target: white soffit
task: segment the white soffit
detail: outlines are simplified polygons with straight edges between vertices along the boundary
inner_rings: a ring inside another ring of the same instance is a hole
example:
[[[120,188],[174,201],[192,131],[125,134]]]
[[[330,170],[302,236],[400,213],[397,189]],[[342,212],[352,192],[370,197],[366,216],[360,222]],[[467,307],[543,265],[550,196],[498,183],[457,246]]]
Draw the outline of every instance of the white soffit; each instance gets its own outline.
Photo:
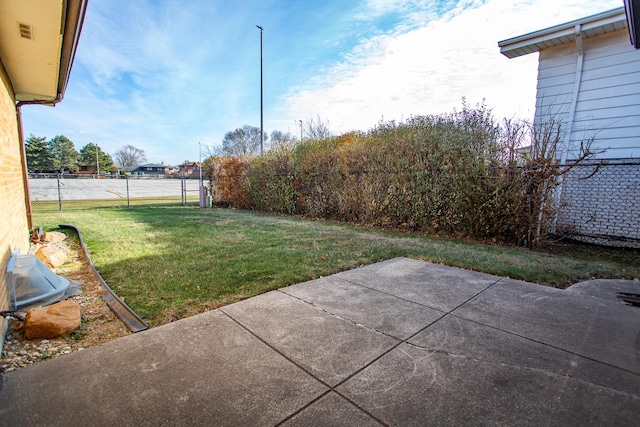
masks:
[[[627,28],[627,23],[624,6],[613,10],[541,30],[506,40],[500,41],[498,45],[502,54],[509,58],[513,58],[542,50],[548,48],[575,41],[575,27],[579,24],[581,32],[583,38],[588,38],[620,30]]]
[[[64,0],[0,0],[0,58],[11,81],[17,101],[55,100],[57,96],[61,54],[63,22],[65,4]]]

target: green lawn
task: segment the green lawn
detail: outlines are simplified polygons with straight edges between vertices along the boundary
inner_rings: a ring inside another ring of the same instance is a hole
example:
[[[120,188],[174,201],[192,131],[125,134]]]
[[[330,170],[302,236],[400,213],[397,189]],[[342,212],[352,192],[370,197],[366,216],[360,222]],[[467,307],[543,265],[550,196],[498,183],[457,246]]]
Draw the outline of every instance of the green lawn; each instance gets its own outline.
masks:
[[[53,212],[35,212],[34,225],[52,231],[61,223],[73,224],[80,229],[95,265],[109,284],[133,309],[153,326],[165,323],[270,290],[398,256],[410,257],[558,287],[593,278],[640,278],[639,252],[579,245],[556,246],[554,254],[507,247],[491,246],[445,239],[414,236],[400,233],[242,211],[219,209],[200,209],[196,207],[167,206],[160,207],[108,208]]]

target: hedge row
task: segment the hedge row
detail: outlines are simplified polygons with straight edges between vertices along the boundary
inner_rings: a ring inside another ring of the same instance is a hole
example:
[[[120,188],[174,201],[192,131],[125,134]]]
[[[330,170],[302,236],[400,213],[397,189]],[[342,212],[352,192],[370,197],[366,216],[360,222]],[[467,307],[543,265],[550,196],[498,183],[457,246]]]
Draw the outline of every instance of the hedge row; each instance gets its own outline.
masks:
[[[320,140],[307,140],[294,147],[273,149],[257,158],[211,157],[205,161],[205,173],[211,182],[211,191],[217,204],[280,214],[290,214],[398,229],[405,229],[482,239],[496,239],[530,246],[543,234],[553,216],[552,191],[558,175],[554,160],[545,152],[533,150],[538,156],[520,156],[516,150],[528,136],[528,128],[521,123],[506,121],[499,126],[484,106],[473,108],[463,105],[463,109],[452,114],[412,117],[400,123],[393,122],[381,123],[366,133],[355,132]],[[533,145],[539,144],[534,132]]]

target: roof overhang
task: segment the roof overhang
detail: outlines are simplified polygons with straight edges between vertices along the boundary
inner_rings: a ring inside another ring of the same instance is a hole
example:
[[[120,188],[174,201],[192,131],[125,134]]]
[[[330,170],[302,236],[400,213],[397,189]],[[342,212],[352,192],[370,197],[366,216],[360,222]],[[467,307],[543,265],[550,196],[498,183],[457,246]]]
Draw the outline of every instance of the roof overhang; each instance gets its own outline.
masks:
[[[621,7],[616,9],[548,28],[498,42],[502,54],[509,58],[521,56],[548,48],[574,42],[576,37],[576,28],[580,29],[581,38],[588,38],[593,37],[627,28],[627,19],[625,15],[625,8]],[[637,4],[638,0],[626,0]]]
[[[630,35],[631,43],[636,49],[640,49],[640,0],[624,0],[625,8],[627,19],[627,23],[629,30]]]
[[[66,89],[81,31],[88,0],[0,0],[0,58],[10,80],[17,102],[34,102],[55,104],[61,100]]]

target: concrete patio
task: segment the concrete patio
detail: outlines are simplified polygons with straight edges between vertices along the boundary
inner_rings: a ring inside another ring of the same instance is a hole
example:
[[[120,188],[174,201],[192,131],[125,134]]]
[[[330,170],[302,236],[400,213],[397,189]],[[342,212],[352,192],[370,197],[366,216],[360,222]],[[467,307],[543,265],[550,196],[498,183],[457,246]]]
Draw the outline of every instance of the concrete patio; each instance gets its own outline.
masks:
[[[414,425],[638,425],[640,418],[640,308],[625,306],[617,299],[617,291],[640,293],[640,281],[590,281],[563,290],[404,258],[398,258],[288,287],[215,310],[3,375],[0,384],[0,425],[110,426],[207,425],[294,426],[317,425],[345,426]]]

